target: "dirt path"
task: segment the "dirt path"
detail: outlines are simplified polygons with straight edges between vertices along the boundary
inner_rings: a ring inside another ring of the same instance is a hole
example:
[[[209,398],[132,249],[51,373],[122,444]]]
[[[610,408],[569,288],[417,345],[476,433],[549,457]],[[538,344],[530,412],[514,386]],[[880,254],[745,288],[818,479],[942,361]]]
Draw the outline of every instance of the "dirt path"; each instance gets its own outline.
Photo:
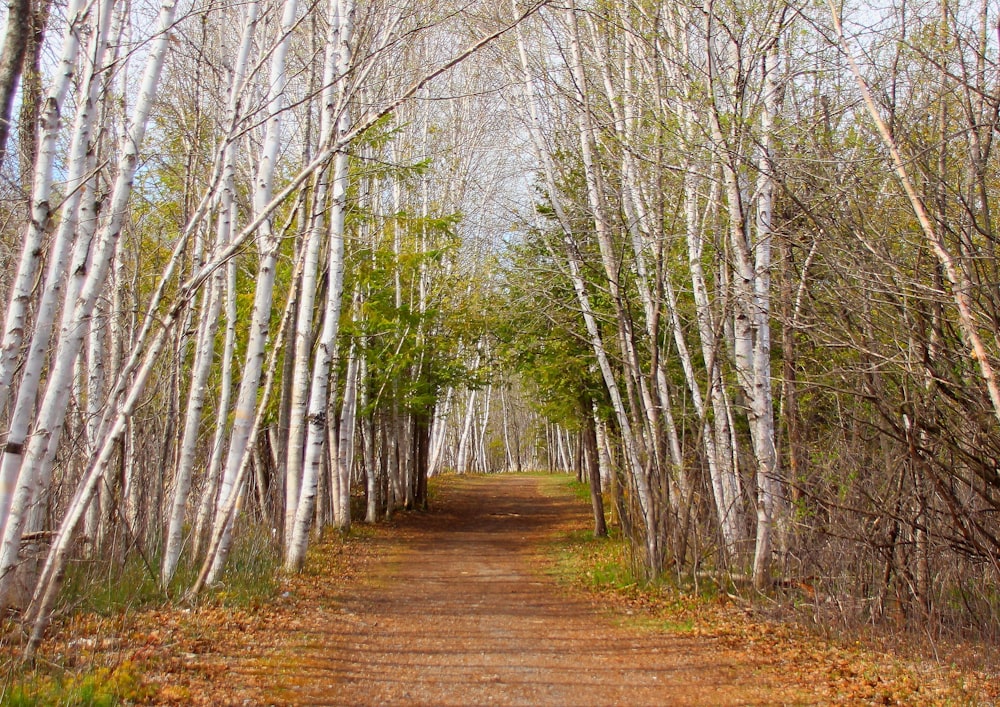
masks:
[[[571,497],[543,493],[540,480],[528,477],[457,478],[444,487],[432,513],[409,515],[394,533],[388,560],[380,563],[372,578],[301,632],[298,644],[269,669],[271,681],[279,681],[268,697],[278,703],[357,705],[408,704],[435,705],[617,705],[758,704],[803,703],[803,699],[709,639],[667,635],[620,626],[585,599],[573,596],[545,575],[541,552],[555,529],[588,526],[586,507]]]

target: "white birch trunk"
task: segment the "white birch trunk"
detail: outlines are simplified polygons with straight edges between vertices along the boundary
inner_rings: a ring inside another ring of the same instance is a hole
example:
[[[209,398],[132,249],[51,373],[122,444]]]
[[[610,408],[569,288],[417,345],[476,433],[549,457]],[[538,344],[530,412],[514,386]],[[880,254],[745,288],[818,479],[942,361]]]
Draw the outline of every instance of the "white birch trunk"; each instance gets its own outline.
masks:
[[[308,424],[301,490],[293,526],[286,545],[285,566],[288,571],[299,571],[304,563],[315,500],[318,475],[327,439],[330,373],[334,357],[342,307],[344,267],[344,245],[349,163],[347,152],[342,149],[334,157],[330,215],[329,281],[321,334],[314,361],[312,382],[310,386]],[[337,75],[341,82],[339,107],[340,111],[335,128],[339,136],[345,136],[351,129],[351,117],[347,104],[348,89],[343,83],[353,62],[352,50],[354,5],[352,0],[337,0],[335,34]],[[337,469],[333,468],[333,488],[337,487]],[[336,496],[334,502],[334,522],[338,522]]]
[[[186,515],[187,501],[191,486],[198,438],[201,430],[201,420],[208,389],[207,383],[214,355],[214,346],[223,295],[213,287],[206,290],[199,324],[189,397],[174,479],[174,491],[162,564],[160,581],[164,589],[168,586],[176,568],[180,556],[183,539],[183,526]]]
[[[481,473],[491,473],[486,445],[488,425],[489,426],[493,386],[487,385],[485,392],[479,426],[478,447],[477,455],[479,458],[479,469]]]
[[[679,436],[672,412],[672,403],[664,362],[658,351],[659,311],[652,294],[646,260],[649,241],[655,244],[663,240],[662,229],[654,224],[647,211],[633,152],[638,118],[635,105],[633,53],[629,36],[627,36],[624,51],[624,93],[619,97],[610,73],[609,62],[604,58],[593,22],[588,15],[588,23],[592,30],[594,46],[598,53],[598,63],[602,70],[605,90],[614,119],[616,131],[621,144],[623,205],[635,263],[635,284],[643,306],[645,334],[649,346],[658,405],[647,400],[645,407],[654,444],[654,452],[659,459],[658,441],[661,423],[667,435],[670,457],[676,476],[670,475],[671,484],[676,492],[672,494],[671,501],[675,512],[679,511],[679,496],[686,498],[690,492],[685,471]],[[678,353],[685,371],[691,368],[690,359],[681,337]],[[634,32],[628,11],[622,13],[625,30],[630,35]],[[711,446],[711,437],[705,437],[705,444]],[[669,289],[669,274],[665,278]]]
[[[223,510],[234,506],[231,497],[240,493],[236,480],[248,457],[250,439],[268,337],[277,262],[278,243],[273,233],[268,207],[273,197],[273,184],[280,144],[282,116],[284,112],[285,64],[297,11],[297,0],[285,0],[278,39],[271,55],[266,131],[255,178],[253,206],[257,230],[259,262],[246,356],[235,409],[235,417],[217,502],[214,535],[218,535],[218,523],[228,526],[222,531],[222,545],[228,547],[231,517],[224,517]]]
[[[557,460],[557,470],[567,472],[572,471],[571,457],[564,443],[564,438],[563,431],[560,425],[556,424],[553,429],[556,444]]]
[[[504,466],[503,471],[509,471],[519,466],[519,461],[515,464],[515,459],[519,459],[519,455],[512,450],[511,437],[509,431],[510,421],[510,417],[508,408],[509,404],[507,392],[508,388],[508,384],[502,384],[500,390],[502,437],[504,448]]]
[[[359,406],[367,412],[361,424],[363,464],[365,472],[366,492],[366,501],[365,523],[373,523],[377,521],[378,513],[378,477],[375,458],[373,413],[370,408],[370,398],[367,381],[368,377],[368,348],[366,344],[362,346],[359,375],[361,382],[359,396]]]
[[[431,439],[431,446],[429,461],[428,475],[433,476],[439,472],[442,458],[447,442],[447,435],[452,404],[455,388],[450,385],[445,394],[444,399],[436,404]]]
[[[456,454],[456,472],[460,474],[466,473],[468,469],[469,448],[472,435],[472,430],[475,417],[475,407],[477,394],[477,390],[473,389],[469,393],[467,397],[463,426]],[[478,365],[478,354],[474,366]]]
[[[88,458],[94,453],[98,439],[99,426],[105,391],[105,368],[107,327],[106,320],[108,313],[100,301],[95,309],[95,316],[89,326],[87,351],[86,410],[85,430],[86,440],[86,454]],[[85,539],[90,557],[95,556],[98,548],[102,510],[101,498],[98,493],[90,505],[85,520]]]
[[[523,69],[523,85],[529,116],[529,130],[537,157],[542,166],[553,207],[564,232],[564,242],[571,281],[579,303],[589,337],[622,434],[622,440],[630,477],[635,484],[643,520],[646,525],[646,549],[651,562],[656,562],[660,555],[650,487],[641,462],[632,425],[623,402],[615,374],[603,342],[582,274],[581,262],[568,219],[558,199],[553,167],[540,133],[539,121],[523,38],[518,25],[517,32],[518,49]]]
[[[216,583],[224,568],[232,545],[232,532],[233,524],[242,507],[244,496],[244,488],[249,471],[261,424],[267,409],[274,382],[281,346],[274,346],[271,351],[268,359],[261,398],[255,409],[232,488],[224,505],[218,508],[206,556],[197,580],[189,591],[190,596],[197,595],[204,586]],[[288,326],[295,300],[290,292],[285,302],[278,330],[283,330]],[[298,262],[296,269],[302,264]]]
[[[610,454],[608,452],[608,436],[606,428],[606,423],[598,414],[596,404],[592,411],[595,427],[595,434],[597,439],[598,461],[602,489],[607,489],[612,482],[613,471]]]
[[[217,419],[212,441],[210,458],[205,473],[205,484],[194,529],[194,542],[193,555],[199,555],[212,525],[212,511],[215,507],[220,484],[233,382],[233,363],[235,347],[237,314],[236,299],[236,264],[231,260],[224,270],[217,271],[216,276],[222,275],[225,281],[226,323],[225,339],[222,354],[218,403],[216,407]]]
[[[161,5],[157,35],[152,43],[130,127],[122,142],[118,173],[113,186],[107,217],[92,247],[90,268],[73,274],[78,284],[67,287],[67,300],[57,350],[45,393],[21,469],[17,487],[4,532],[3,545],[0,555],[0,604],[7,592],[20,541],[27,509],[48,485],[52,465],[59,442],[72,385],[72,373],[84,339],[86,327],[81,325],[91,316],[95,302],[103,287],[122,228],[133,181],[139,162],[139,152],[155,97],[161,71],[168,47],[168,31],[172,24],[176,8],[175,0],[167,0]],[[68,300],[75,288],[80,294]]]
[[[313,317],[320,257],[325,225],[325,211],[327,207],[327,180],[321,172],[319,178],[304,249],[306,253],[300,285],[299,308],[296,323],[292,396],[289,413],[289,431],[285,493],[285,541],[287,547],[295,521],[301,491],[303,460],[307,431],[307,413],[312,379],[310,366],[313,337]],[[337,90],[339,15],[338,0],[329,0],[328,17],[331,28],[327,35],[324,65],[320,135],[326,137],[336,122],[337,102],[337,95],[344,92]]]
[[[342,531],[348,530],[351,523],[350,494],[355,444],[356,417],[359,377],[359,359],[356,345],[352,343],[349,354],[340,419],[339,440],[333,473],[335,478],[334,513],[334,526]]]
[[[699,216],[699,192],[707,166],[705,160],[699,161],[701,150],[697,138],[703,129],[697,111],[688,72],[702,61],[704,52],[691,47],[691,29],[699,22],[687,14],[697,11],[685,6],[674,6],[663,24],[667,42],[656,41],[656,49],[661,69],[674,85],[684,87],[682,96],[676,102],[676,111],[681,127],[685,154],[683,192],[684,224],[688,258],[688,274],[694,302],[699,342],[707,377],[706,392],[702,394],[683,335],[672,282],[668,274],[665,279],[666,302],[679,355],[693,403],[700,418],[716,515],[726,554],[734,559],[744,535],[744,523],[728,404],[725,398],[720,364],[722,360],[721,335],[718,331],[702,262],[703,252],[702,222]],[[718,200],[718,184],[712,181],[706,209],[710,213]],[[708,418],[706,399],[711,406],[712,422]]]
[[[22,454],[31,423],[44,366],[47,362],[52,332],[66,275],[67,261],[75,237],[87,245],[95,230],[94,204],[83,201],[94,198],[92,178],[87,176],[93,161],[87,156],[95,119],[97,102],[113,1],[105,0],[94,14],[92,25],[93,38],[88,56],[94,60],[87,63],[82,84],[86,92],[76,116],[70,149],[66,199],[61,208],[62,218],[52,243],[34,327],[14,405],[10,415],[7,439],[0,462],[0,532],[2,532],[13,498],[14,489],[23,458]],[[19,360],[25,312],[19,309],[26,305],[30,293],[19,293],[19,274],[15,284],[7,320],[11,325],[4,334],[16,335],[17,342],[13,350],[15,364]],[[37,208],[48,210],[48,195],[51,188],[52,155],[43,156],[43,151],[54,151],[54,146],[45,146],[46,134],[36,170],[48,170],[46,185],[41,191],[37,183],[34,192]],[[4,346],[0,359],[0,408],[4,408],[11,378],[2,369],[8,353]],[[39,223],[37,212],[29,224],[25,248],[37,236],[30,231],[38,227],[37,239],[41,239],[48,216]],[[55,103],[55,96],[49,95],[49,110]],[[57,132],[59,115],[55,115],[53,129]],[[21,268],[28,267],[22,258]],[[40,257],[40,245],[35,257]],[[74,35],[80,28],[73,28]]]
[[[703,434],[714,439],[714,463],[710,463],[710,476],[717,517],[726,551],[733,558],[743,537],[743,519],[734,464],[728,412],[724,400],[720,364],[720,344],[712,311],[702,264],[703,241],[698,214],[698,179],[693,165],[684,177],[685,227],[688,255],[688,263],[702,353],[708,379],[708,396],[711,402],[714,424],[707,422],[707,411],[698,411],[703,420]],[[695,129],[692,123],[688,130]]]
[[[763,109],[761,113],[761,155],[758,166],[756,233],[753,244],[748,242],[747,213],[736,164],[729,148],[737,139],[736,128],[731,128],[728,137],[723,135],[718,96],[718,77],[713,38],[708,32],[708,91],[712,103],[709,115],[712,136],[723,176],[729,219],[729,240],[733,261],[732,291],[734,296],[733,328],[735,368],[738,382],[749,403],[748,418],[756,466],[756,508],[757,522],[753,574],[754,585],[759,589],[766,586],[772,551],[774,514],[778,491],[778,475],[771,385],[770,354],[770,266],[771,212],[774,188],[771,154],[773,124],[777,107],[777,88],[773,72],[777,70],[776,37],[773,45],[762,59],[763,93]],[[735,55],[738,51],[730,38],[729,45],[730,53]]]
[[[644,421],[648,424],[653,402],[640,371],[638,355],[634,348],[629,321],[623,310],[619,282],[619,269],[603,202],[600,168],[595,159],[594,136],[579,39],[577,13],[574,3],[570,2],[566,10],[570,31],[571,66],[579,109],[577,117],[580,135],[580,142],[589,202],[594,218],[594,224],[611,298],[615,304],[621,349],[626,371],[626,383],[631,379],[639,383],[640,403],[643,407]],[[643,518],[648,567],[654,575],[659,573],[663,559],[660,546],[658,513],[649,478],[637,454],[632,464],[633,478]],[[655,459],[659,459],[657,434],[649,428],[648,435],[653,444]],[[638,454],[641,441],[635,437],[629,443]],[[634,434],[630,423],[628,435]],[[623,437],[627,434],[623,428]]]
[[[773,155],[773,134],[776,115],[778,86],[775,76],[778,69],[778,41],[776,37],[763,60],[762,72],[764,76],[763,105],[760,120],[760,150],[756,222],[754,300],[756,321],[753,354],[753,394],[751,398],[751,413],[756,420],[758,435],[754,442],[757,462],[757,530],[753,571],[754,584],[759,589],[764,588],[768,582],[777,509],[781,491],[776,447],[771,376],[770,315],[771,225],[775,186]]]
[[[214,346],[224,295],[224,271],[220,270],[214,274],[209,287],[205,289],[201,320],[199,326],[189,399],[175,473],[175,487],[161,569],[161,583],[165,587],[169,584],[179,560],[183,539],[182,534],[188,499],[191,487],[197,442],[201,428],[201,419],[207,393],[207,383],[214,357]],[[247,7],[239,48],[230,83],[226,121],[231,131],[238,121],[240,95],[249,62],[249,57],[257,21],[258,3],[252,3]],[[235,148],[230,140],[223,149],[222,179],[215,239],[216,250],[225,247],[231,238],[231,223],[234,198]],[[217,429],[223,428],[228,404],[219,410]],[[212,458],[217,456],[213,445]]]
[[[69,88],[74,78],[83,23],[93,8],[82,0],[71,0],[66,10],[66,23],[60,60],[55,72],[55,79],[43,103],[40,125],[41,133],[33,175],[31,213],[23,238],[22,252],[14,279],[3,324],[3,338],[0,342],[0,413],[6,408],[14,375],[21,358],[21,348],[26,332],[28,311],[43,250],[43,243],[52,207],[49,201],[53,184],[53,168],[58,148],[63,106]],[[107,24],[99,20],[104,18],[104,12],[94,12],[91,16],[95,36],[106,36]],[[103,41],[95,43],[96,51],[91,56],[103,55]],[[0,495],[10,488],[0,478]],[[0,519],[4,514],[6,505],[0,497]],[[89,132],[93,109],[91,105],[91,119],[84,122]],[[95,80],[91,74],[90,85]]]

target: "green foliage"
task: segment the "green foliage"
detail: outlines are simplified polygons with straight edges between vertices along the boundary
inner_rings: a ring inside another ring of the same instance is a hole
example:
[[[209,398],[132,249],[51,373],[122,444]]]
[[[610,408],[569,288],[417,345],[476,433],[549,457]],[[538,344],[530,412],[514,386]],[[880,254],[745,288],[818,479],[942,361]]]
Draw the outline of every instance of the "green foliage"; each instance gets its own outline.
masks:
[[[155,692],[155,688],[145,684],[133,663],[125,661],[116,666],[91,668],[81,672],[54,670],[37,670],[16,676],[6,688],[0,690],[0,702],[11,707],[43,705],[63,705],[75,707],[109,707],[122,704],[132,704],[148,700]]]
[[[345,227],[345,270],[336,364],[339,368],[337,380],[342,381],[352,345],[366,360],[369,405],[360,411],[363,416],[382,406],[425,414],[433,408],[440,388],[463,379],[467,373],[459,355],[465,325],[460,314],[467,307],[459,293],[472,290],[462,282],[460,272],[454,265],[460,242],[457,231],[461,215],[428,205],[415,214],[408,206],[420,202],[419,190],[433,165],[428,159],[398,159],[400,141],[406,141],[406,132],[394,116],[386,116],[352,141]],[[238,275],[238,320],[248,322],[253,301],[255,267],[253,257],[246,256]],[[290,288],[296,238],[283,238],[276,278],[275,301],[283,301]],[[400,195],[402,207],[396,212],[384,212],[385,201],[371,196],[388,190]],[[304,231],[298,211],[292,212],[290,205],[283,222],[289,223],[289,234]],[[320,297],[325,297],[329,275],[324,269],[319,280]],[[272,339],[276,338],[280,307],[272,310]],[[309,184],[298,196],[308,204],[314,197]],[[247,334],[242,326],[237,341],[237,361]],[[272,396],[269,417],[277,416],[279,396]]]
[[[369,403],[362,416],[390,403],[415,414],[430,414],[442,388],[471,380],[460,354],[464,342],[477,340],[475,317],[467,314],[476,309],[466,298],[473,290],[451,266],[460,245],[456,230],[461,218],[459,214],[431,214],[423,217],[403,211],[382,220],[365,220],[364,214],[356,214],[354,246],[349,255],[345,291],[360,291],[360,303],[352,319],[345,317],[341,327],[341,351],[349,350],[351,340],[361,344],[368,367]]]
[[[497,341],[497,353],[502,365],[515,372],[529,385],[534,404],[545,417],[570,428],[575,427],[583,416],[589,415],[591,402],[604,403],[606,392],[576,306],[576,297],[569,279],[562,274],[559,264],[549,251],[547,243],[559,243],[555,235],[535,231],[528,234],[524,243],[511,248],[503,275],[503,306],[494,310],[490,329]],[[598,298],[593,298],[597,306],[603,306]]]

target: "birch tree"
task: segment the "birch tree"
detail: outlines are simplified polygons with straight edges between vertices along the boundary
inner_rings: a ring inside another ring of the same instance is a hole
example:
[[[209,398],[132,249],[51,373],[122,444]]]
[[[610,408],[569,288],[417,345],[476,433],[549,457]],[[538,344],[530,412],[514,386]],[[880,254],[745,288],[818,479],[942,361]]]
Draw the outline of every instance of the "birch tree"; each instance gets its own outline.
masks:
[[[173,22],[177,4],[169,0],[161,5],[158,21],[159,33],[151,48],[142,79],[139,102],[135,105],[129,131],[123,138],[119,158],[119,169],[109,200],[106,219],[99,229],[90,253],[91,270],[76,271],[67,288],[65,309],[53,366],[34,426],[35,433],[28,445],[20,469],[17,486],[4,530],[3,547],[0,553],[0,603],[8,591],[29,506],[38,499],[48,484],[72,385],[73,368],[83,342],[86,329],[83,324],[90,316],[97,298],[103,287],[119,236],[139,159],[139,149],[143,140],[168,45],[167,33]]]
[[[226,295],[226,272],[221,268],[213,275],[210,288],[206,288],[198,330],[192,379],[184,428],[174,479],[174,494],[161,570],[161,581],[165,586],[169,584],[180,557],[188,497],[190,493],[197,442],[201,426],[203,409],[208,391],[207,380],[212,368],[214,343],[224,300],[232,300],[232,293]],[[233,68],[229,91],[226,121],[232,131],[240,121],[240,98],[250,58],[250,51],[258,18],[258,5],[254,3],[247,6],[236,62]],[[214,249],[222,249],[227,245],[231,236],[234,199],[235,145],[231,134],[223,150],[222,185],[217,208],[217,222]],[[231,358],[232,343],[230,333],[227,337],[224,356]],[[225,393],[218,409],[223,416],[228,409]],[[231,312],[228,317],[232,335],[235,317]],[[220,445],[220,440],[214,440],[213,449]],[[223,391],[228,389],[228,382],[223,381]],[[212,460],[218,459],[213,450]],[[209,478],[215,477],[210,471]]]

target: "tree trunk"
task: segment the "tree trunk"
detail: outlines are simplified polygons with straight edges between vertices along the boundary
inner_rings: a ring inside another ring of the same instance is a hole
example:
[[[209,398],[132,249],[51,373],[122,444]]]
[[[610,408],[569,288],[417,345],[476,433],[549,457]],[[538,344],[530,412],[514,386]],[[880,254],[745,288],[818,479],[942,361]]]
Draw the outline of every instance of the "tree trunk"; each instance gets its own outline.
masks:
[[[290,31],[296,20],[297,0],[285,0],[278,39],[271,55],[266,131],[254,180],[253,204],[254,214],[260,220],[258,238],[259,264],[244,366],[235,409],[235,417],[216,507],[213,535],[219,535],[218,523],[224,523],[228,526],[222,531],[223,545],[228,546],[231,518],[224,516],[223,509],[235,507],[235,499],[242,491],[235,482],[247,462],[259,387],[268,339],[279,246],[267,208],[273,198],[273,185],[280,145],[286,74],[285,64],[291,38]],[[213,581],[217,572],[212,570]]]
[[[15,564],[27,508],[48,486],[72,387],[72,373],[83,342],[86,329],[82,324],[89,319],[97,298],[102,291],[121,232],[134,177],[139,163],[139,148],[143,141],[168,46],[167,31],[173,22],[176,6],[172,0],[166,0],[160,9],[159,34],[152,44],[141,84],[141,100],[136,103],[129,132],[122,141],[118,172],[113,186],[108,209],[109,216],[97,236],[91,252],[91,268],[74,274],[75,286],[67,288],[67,299],[57,350],[44,397],[34,427],[36,432],[28,445],[20,471],[18,485],[4,532],[3,549],[0,559],[0,604],[6,592],[6,578],[10,576],[9,569]],[[58,110],[51,116],[58,124]],[[5,322],[9,332],[11,323]],[[74,288],[79,294],[73,297]]]
[[[341,314],[344,270],[344,244],[348,181],[348,155],[341,149],[334,157],[330,214],[330,239],[328,267],[329,282],[319,343],[316,351],[309,397],[308,427],[301,492],[294,522],[286,544],[285,566],[288,571],[299,571],[304,561],[308,540],[308,529],[316,493],[316,477],[323,454],[329,425],[330,393],[329,384]],[[335,21],[331,22],[331,34],[336,37],[337,74],[343,82],[352,64],[351,48],[354,6],[352,0],[337,0]],[[347,86],[341,86],[340,112],[334,128],[340,136],[346,135],[351,129],[351,118],[347,103]],[[336,492],[340,480],[337,464],[331,464],[331,489]],[[340,523],[337,493],[333,498],[334,524]],[[344,451],[336,448],[339,457]]]
[[[582,430],[583,446],[586,452],[585,457],[587,468],[591,499],[592,509],[594,517],[594,537],[607,537],[608,533],[605,517],[603,499],[597,435],[593,416],[588,416]]]
[[[72,0],[66,10],[67,23],[63,41],[62,53],[53,83],[47,95],[41,120],[42,141],[34,167],[30,215],[22,240],[22,250],[9,298],[3,325],[4,330],[0,348],[0,410],[6,408],[14,373],[20,362],[21,346],[28,329],[27,316],[35,285],[36,276],[43,253],[43,240],[49,223],[51,207],[49,202],[53,181],[53,171],[57,150],[63,106],[69,88],[74,78],[79,50],[79,40],[86,14],[83,0]],[[9,451],[20,457],[19,445],[15,442]],[[4,479],[0,484],[0,499],[8,487]],[[7,504],[0,501],[0,518],[6,513]]]
[[[7,28],[0,53],[0,169],[2,169],[6,155],[6,147],[10,131],[13,104],[31,32],[31,0],[11,0],[8,4]]]

